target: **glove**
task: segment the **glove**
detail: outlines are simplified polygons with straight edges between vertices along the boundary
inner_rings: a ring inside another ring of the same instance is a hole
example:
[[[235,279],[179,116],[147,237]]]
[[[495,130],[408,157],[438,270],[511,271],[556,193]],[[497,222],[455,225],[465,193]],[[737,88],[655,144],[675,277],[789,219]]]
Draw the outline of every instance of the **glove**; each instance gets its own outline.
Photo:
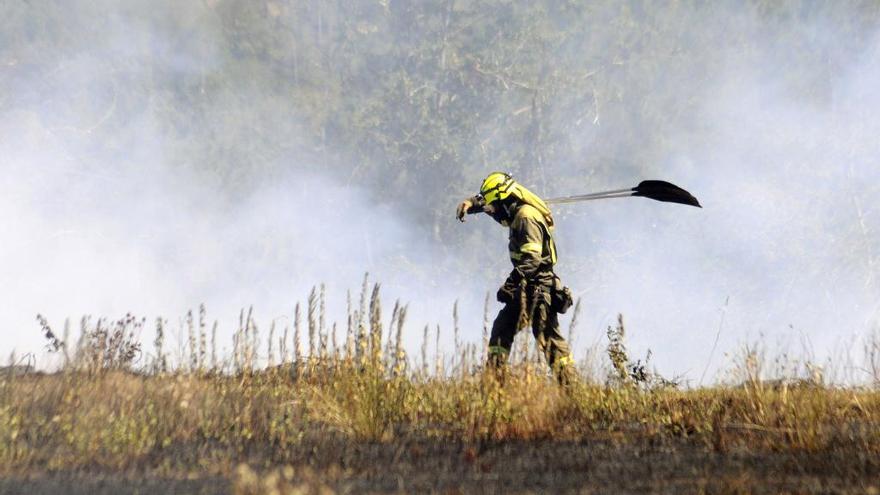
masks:
[[[469,210],[473,207],[473,203],[470,199],[466,199],[458,205],[456,215],[457,219],[461,222],[465,222],[465,217]]]
[[[514,302],[516,298],[516,294],[518,287],[508,283],[506,283],[498,289],[496,296],[497,301],[504,304],[509,304]]]
[[[500,302],[506,304],[518,302],[519,291],[524,289],[525,285],[522,274],[518,269],[514,269],[496,294],[496,299]]]

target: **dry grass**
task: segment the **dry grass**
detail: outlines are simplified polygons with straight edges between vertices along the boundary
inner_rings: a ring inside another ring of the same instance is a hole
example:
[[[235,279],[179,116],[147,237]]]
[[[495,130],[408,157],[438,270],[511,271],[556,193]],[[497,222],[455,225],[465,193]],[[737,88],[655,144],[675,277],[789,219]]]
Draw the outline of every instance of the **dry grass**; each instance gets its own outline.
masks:
[[[0,376],[0,492],[165,493],[169,491],[216,493],[453,492],[563,492],[754,493],[878,493],[880,475],[880,394],[876,390],[826,387],[816,383],[760,380],[747,356],[742,365],[742,385],[681,391],[666,381],[646,379],[644,365],[629,362],[623,342],[623,327],[610,331],[611,380],[585,379],[569,388],[560,388],[546,373],[533,350],[523,344],[504,383],[481,371],[480,348],[461,345],[454,360],[423,353],[422,364],[408,359],[400,344],[406,309],[396,304],[389,329],[383,328],[377,287],[368,299],[366,284],[359,309],[350,310],[345,343],[325,326],[321,291],[312,294],[303,322],[296,318],[292,335],[308,335],[310,355],[282,340],[273,346],[280,365],[256,370],[255,361],[260,354],[258,331],[251,315],[243,313],[234,356],[224,364],[208,358],[204,311],[188,319],[193,353],[181,360],[183,369],[167,372],[168,363],[161,351],[141,370],[135,370],[127,355],[109,347],[116,327],[124,336],[116,344],[128,350],[131,319],[103,327],[102,341],[84,327],[80,353],[68,356],[65,371],[47,375]]]

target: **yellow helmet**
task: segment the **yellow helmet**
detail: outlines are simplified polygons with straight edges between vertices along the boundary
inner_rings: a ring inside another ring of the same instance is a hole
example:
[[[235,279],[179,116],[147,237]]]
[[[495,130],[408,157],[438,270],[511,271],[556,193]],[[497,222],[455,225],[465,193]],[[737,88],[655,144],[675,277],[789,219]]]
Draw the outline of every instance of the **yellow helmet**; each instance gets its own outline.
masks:
[[[480,195],[484,198],[486,206],[496,201],[505,199],[512,195],[519,200],[537,209],[544,217],[551,229],[554,223],[551,211],[544,201],[525,187],[515,181],[511,174],[503,172],[492,172],[483,182],[480,189]]]
[[[515,183],[514,179],[509,173],[501,172],[493,172],[484,180],[480,188],[480,194],[484,199],[487,205],[499,200],[506,199],[513,192]]]

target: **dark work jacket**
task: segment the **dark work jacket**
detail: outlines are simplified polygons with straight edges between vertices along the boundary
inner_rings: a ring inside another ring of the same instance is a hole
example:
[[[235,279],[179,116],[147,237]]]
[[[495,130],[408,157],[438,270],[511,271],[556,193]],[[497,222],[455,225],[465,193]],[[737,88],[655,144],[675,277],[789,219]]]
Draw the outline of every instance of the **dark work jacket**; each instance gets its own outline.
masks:
[[[553,231],[542,214],[535,208],[527,204],[521,204],[515,212],[514,217],[509,226],[509,253],[513,269],[505,284],[513,288],[519,285],[520,279],[525,279],[528,283],[546,286],[552,285],[554,276],[552,269],[556,262],[556,248],[552,235]],[[467,212],[472,214],[482,212],[485,204],[480,195],[469,199],[473,204]]]
[[[531,284],[551,285],[553,281],[553,267],[556,262],[556,249],[552,234],[552,230],[548,225],[543,215],[535,208],[527,204],[521,204],[515,213],[514,217],[509,226],[509,252],[513,270],[508,281],[518,283],[517,278],[521,277]]]

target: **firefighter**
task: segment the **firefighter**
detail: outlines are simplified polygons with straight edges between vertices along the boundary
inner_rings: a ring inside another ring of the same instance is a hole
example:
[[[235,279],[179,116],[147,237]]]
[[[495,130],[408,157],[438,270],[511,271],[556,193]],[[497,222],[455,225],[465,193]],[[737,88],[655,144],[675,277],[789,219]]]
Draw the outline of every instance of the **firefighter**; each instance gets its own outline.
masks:
[[[463,222],[466,214],[486,213],[503,226],[509,227],[509,252],[513,270],[497,293],[497,300],[504,304],[493,323],[488,352],[488,366],[496,370],[505,369],[515,334],[520,329],[531,326],[533,334],[548,363],[561,384],[570,384],[575,375],[570,350],[561,333],[557,315],[566,311],[572,303],[571,291],[563,286],[553,270],[556,260],[556,249],[553,237],[553,219],[549,209],[543,200],[515,181],[509,173],[493,172],[482,183],[479,194],[462,202],[457,208],[457,218]]]

